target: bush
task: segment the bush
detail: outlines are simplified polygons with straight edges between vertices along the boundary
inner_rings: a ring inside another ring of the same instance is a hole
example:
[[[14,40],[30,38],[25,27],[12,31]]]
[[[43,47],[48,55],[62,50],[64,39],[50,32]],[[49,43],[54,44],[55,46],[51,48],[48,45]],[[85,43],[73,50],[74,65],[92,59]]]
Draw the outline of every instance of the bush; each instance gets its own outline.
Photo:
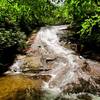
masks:
[[[81,44],[85,46],[89,49],[90,48],[91,50],[100,51],[100,15],[99,17],[100,13],[100,1],[98,0],[84,0],[86,1],[82,0],[67,0],[66,3],[67,4],[69,9],[68,8],[68,12],[67,12],[69,16],[71,21],[69,22],[76,24],[73,26],[77,28],[75,28],[76,34],[78,34],[80,36],[79,39]],[[78,27],[78,28],[76,27],[77,25]]]
[[[4,27],[8,29],[11,28],[12,28],[12,26],[16,28],[16,29],[21,28],[19,29],[23,28],[23,27],[28,25],[29,28],[30,26],[30,25],[32,22],[30,6],[24,4],[24,5],[19,2],[18,1],[20,0],[16,1],[18,0],[14,1],[16,0],[1,0],[0,3],[0,27]],[[20,23],[22,22],[26,22],[26,24],[23,24],[21,27]],[[25,28],[27,28],[26,26]]]
[[[20,26],[20,29],[21,27],[24,32],[27,28],[30,31],[32,31],[32,28],[34,28],[34,26],[52,25],[55,24],[61,24],[66,22],[66,20],[68,17],[67,10],[68,12],[68,7],[66,7],[66,5],[62,7],[56,7],[51,4],[50,3],[48,0],[29,0],[31,1],[23,0],[1,0],[0,3],[0,23],[5,22],[5,19],[8,19],[8,21],[6,21],[9,25],[9,23],[13,23],[15,25]]]
[[[25,44],[26,37],[24,33],[22,32],[16,31],[18,32],[14,32],[10,30],[6,31],[8,30],[1,30],[0,33],[0,64],[2,65],[8,63],[9,63],[14,60],[11,59],[13,59],[16,53],[21,52],[22,49],[25,48],[26,45]]]
[[[15,32],[12,32],[10,29],[9,31],[5,30],[1,30],[0,33],[0,50],[2,50],[6,48],[9,48],[13,46],[16,46],[16,48],[20,48],[21,49],[25,47],[25,41],[26,37],[24,33],[19,31]]]

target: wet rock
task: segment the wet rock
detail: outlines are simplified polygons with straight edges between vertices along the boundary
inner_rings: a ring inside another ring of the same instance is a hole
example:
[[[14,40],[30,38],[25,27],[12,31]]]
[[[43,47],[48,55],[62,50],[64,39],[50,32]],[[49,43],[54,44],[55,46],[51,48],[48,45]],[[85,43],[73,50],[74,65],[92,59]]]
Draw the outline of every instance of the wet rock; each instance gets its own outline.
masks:
[[[49,75],[34,75],[33,74],[32,79],[40,79],[46,82],[48,82],[50,80],[51,76]]]
[[[40,57],[38,56],[35,57],[31,56],[26,56],[23,60],[24,64],[23,62],[23,65],[20,67],[24,69],[25,68],[31,69],[31,70],[42,66],[41,62],[40,61]]]
[[[22,55],[18,55],[16,60],[15,61],[15,62],[10,68],[12,72],[18,72],[16,71],[22,72],[26,72],[31,70],[32,71],[37,69],[41,67],[42,65],[40,60],[40,56],[34,56]],[[18,70],[18,68],[19,68],[19,69]]]
[[[91,69],[91,70],[90,74],[95,77],[99,77],[100,79],[100,63],[99,62],[87,59],[87,63],[88,63]]]
[[[42,27],[38,33],[34,42],[32,45],[33,50],[36,50],[34,49],[35,47],[41,56],[42,54],[42,64],[47,67],[48,67],[48,62],[51,63],[51,67],[50,65],[51,70],[43,73],[46,74],[47,74],[52,76],[49,81],[49,88],[60,88],[61,90],[65,90],[71,92],[83,92],[81,91],[89,92],[93,90],[96,92],[96,89],[99,89],[100,84],[98,85],[95,81],[92,74],[92,68],[90,64],[88,64],[87,60],[83,58],[76,54],[73,50],[66,48],[63,47],[59,41],[60,41],[58,34],[61,34],[62,28],[64,29],[68,29],[67,28],[66,24],[64,27],[63,25],[58,27],[56,26],[46,27]],[[57,59],[50,60],[46,60],[50,55],[54,55],[54,59],[55,58]],[[76,48],[78,48],[76,44],[74,45],[73,43],[72,47],[74,50],[74,46]]]
[[[18,75],[12,76],[8,75],[6,76],[0,77],[0,100],[31,100],[35,99],[32,97],[36,94],[33,93],[37,91],[37,94],[38,92],[41,88],[42,82],[40,79],[36,80],[38,79],[34,79],[34,80],[29,78],[25,76]],[[34,94],[33,96],[31,95]]]
[[[78,99],[87,100],[92,100],[92,97],[87,94],[82,94],[77,96]]]

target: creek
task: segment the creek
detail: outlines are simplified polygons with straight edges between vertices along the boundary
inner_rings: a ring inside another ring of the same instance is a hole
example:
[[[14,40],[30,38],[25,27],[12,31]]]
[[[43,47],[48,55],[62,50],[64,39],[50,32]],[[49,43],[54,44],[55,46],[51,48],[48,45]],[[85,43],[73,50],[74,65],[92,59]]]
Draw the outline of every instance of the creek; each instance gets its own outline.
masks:
[[[68,28],[68,25],[61,25],[59,26],[53,26],[43,27],[38,31],[34,41],[31,46],[31,53],[30,51],[26,54],[28,55],[18,56],[18,57],[13,65],[11,66],[9,71],[5,73],[5,76],[1,77],[0,80],[1,89],[2,93],[0,93],[0,100],[100,100],[100,69],[100,65],[98,62],[83,58],[83,57],[76,54],[73,50],[63,47],[63,45],[60,41],[60,38]]]

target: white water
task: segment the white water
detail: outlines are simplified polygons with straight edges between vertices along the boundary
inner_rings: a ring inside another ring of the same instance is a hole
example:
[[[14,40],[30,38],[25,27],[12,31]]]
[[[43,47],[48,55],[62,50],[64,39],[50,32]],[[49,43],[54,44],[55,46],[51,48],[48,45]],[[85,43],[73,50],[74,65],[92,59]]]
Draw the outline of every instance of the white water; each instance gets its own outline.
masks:
[[[19,60],[17,60],[10,68],[11,73],[18,74],[22,72],[21,67],[21,66],[23,63],[23,61]]]
[[[68,26],[67,25],[63,25],[59,26],[54,26],[46,27],[42,27],[40,30],[37,34],[37,36],[33,45],[32,46],[33,50],[38,50],[39,52],[42,56],[42,62],[44,66],[45,67],[49,67],[47,62],[45,61],[49,58],[50,60],[50,58],[54,59],[55,58],[54,62],[52,62],[51,70],[46,72],[42,72],[41,74],[46,73],[44,74],[51,75],[52,78],[46,83],[47,82],[43,82],[45,83],[43,87],[47,89],[48,88],[52,90],[52,89],[55,90],[61,89],[60,90],[68,84],[73,83],[77,83],[78,85],[79,81],[78,78],[81,78],[87,81],[91,77],[87,74],[81,69],[83,65],[82,65],[84,62],[83,57],[82,60],[79,56],[75,55],[75,52],[71,50],[65,48],[61,46],[60,41],[59,43],[59,38],[58,36],[63,33],[64,28],[65,29],[67,29]]]
[[[64,29],[67,29],[68,26],[66,25],[60,25],[62,26],[58,26],[42,27],[40,30],[37,34],[36,38],[33,44],[32,45],[33,51],[38,51],[38,52],[41,56],[41,61],[44,67],[45,68],[50,69],[52,70],[45,71],[45,70],[39,73],[27,73],[24,75],[30,76],[32,76],[31,77],[36,75],[39,76],[51,76],[50,80],[47,82],[48,81],[43,81],[44,85],[40,84],[42,85],[43,94],[42,97],[43,99],[41,100],[61,100],[63,99],[59,99],[61,98],[65,98],[65,99],[72,100],[77,99],[77,96],[82,94],[65,94],[61,91],[66,90],[67,90],[67,85],[72,84],[70,83],[80,84],[79,78],[81,78],[89,82],[91,78],[91,77],[87,71],[83,71],[82,68],[85,61],[85,60],[83,57],[76,55],[74,51],[68,49],[63,47],[59,41],[59,35],[61,35],[62,34]],[[20,67],[23,65],[23,61],[25,61],[21,59],[17,59],[13,65],[11,66],[10,71],[11,69],[11,74],[18,74],[23,72],[23,69]],[[100,97],[96,96],[93,96],[92,99],[95,100],[99,100],[100,98]],[[59,97],[61,97],[60,98],[58,99],[55,98]],[[90,93],[89,95],[91,96]],[[48,59],[48,63],[47,61]],[[79,98],[78,100],[80,100]]]

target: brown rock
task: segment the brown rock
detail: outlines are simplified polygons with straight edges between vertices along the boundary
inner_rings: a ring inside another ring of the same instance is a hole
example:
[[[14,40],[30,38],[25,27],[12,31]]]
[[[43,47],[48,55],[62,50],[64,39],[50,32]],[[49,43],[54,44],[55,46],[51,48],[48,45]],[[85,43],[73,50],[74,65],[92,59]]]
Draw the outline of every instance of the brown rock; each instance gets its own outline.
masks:
[[[0,80],[0,100],[30,100],[32,99],[32,95],[31,94],[35,92],[33,91],[37,91],[41,88],[41,84],[42,82],[39,78],[38,80],[36,79],[33,80],[29,78],[24,76],[18,75],[13,76],[7,75],[8,76],[1,77]],[[31,99],[26,99],[29,98]]]

